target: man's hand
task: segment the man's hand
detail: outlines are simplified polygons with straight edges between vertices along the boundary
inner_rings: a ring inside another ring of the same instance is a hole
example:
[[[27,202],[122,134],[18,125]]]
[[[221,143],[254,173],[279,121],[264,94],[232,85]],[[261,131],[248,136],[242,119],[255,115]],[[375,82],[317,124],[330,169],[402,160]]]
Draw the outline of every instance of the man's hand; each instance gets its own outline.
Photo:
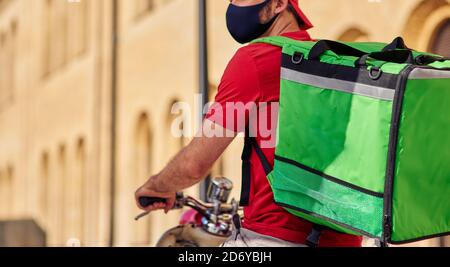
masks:
[[[202,131],[205,131],[206,135],[201,134],[194,138],[187,147],[177,154],[159,174],[152,177],[140,188],[136,191],[135,195],[137,206],[141,209],[149,212],[154,210],[163,209],[167,212],[173,207],[176,199],[176,193],[192,186],[198,183],[204,179],[213,165],[237,135],[208,120],[205,119]],[[166,199],[166,203],[160,203],[147,207],[142,207],[139,202],[140,197],[154,197]],[[213,135],[217,132],[222,133],[221,138]]]
[[[147,212],[149,212],[157,210],[164,209],[165,213],[168,213],[173,207],[175,203],[176,199],[176,193],[161,193],[157,191],[154,185],[153,180],[157,178],[154,176],[149,179],[145,184],[136,191],[135,196],[136,203],[139,208]],[[165,199],[164,203],[156,203],[152,205],[145,207],[141,206],[139,199],[142,197],[149,197]]]

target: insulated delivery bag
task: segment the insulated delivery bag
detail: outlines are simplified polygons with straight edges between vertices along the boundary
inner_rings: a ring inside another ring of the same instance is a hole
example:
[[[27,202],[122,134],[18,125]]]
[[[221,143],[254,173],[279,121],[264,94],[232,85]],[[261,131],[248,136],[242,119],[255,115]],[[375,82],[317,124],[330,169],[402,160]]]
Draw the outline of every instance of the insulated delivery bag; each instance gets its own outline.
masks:
[[[326,40],[315,42],[296,41],[285,37],[268,37],[253,41],[282,47],[282,55],[280,104],[275,164],[273,170],[266,171],[274,194],[275,202],[291,213],[318,225],[349,234],[362,235],[378,239],[384,243],[401,244],[445,235],[450,232],[450,60],[440,56],[408,49],[400,37],[390,44],[376,43],[343,43]]]

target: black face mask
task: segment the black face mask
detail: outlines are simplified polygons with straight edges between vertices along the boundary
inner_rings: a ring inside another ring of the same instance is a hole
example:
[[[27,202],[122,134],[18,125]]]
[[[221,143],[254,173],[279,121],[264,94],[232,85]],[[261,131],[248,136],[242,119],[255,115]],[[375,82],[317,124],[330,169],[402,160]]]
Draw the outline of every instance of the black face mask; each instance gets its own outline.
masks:
[[[267,0],[262,3],[257,5],[251,6],[238,6],[231,4],[229,5],[226,16],[227,23],[227,27],[230,33],[235,40],[240,43],[243,44],[250,42],[256,39],[265,33],[272,25],[275,21],[278,16],[278,14],[268,22],[264,24],[260,24],[260,13],[264,7],[271,2],[271,0]]]

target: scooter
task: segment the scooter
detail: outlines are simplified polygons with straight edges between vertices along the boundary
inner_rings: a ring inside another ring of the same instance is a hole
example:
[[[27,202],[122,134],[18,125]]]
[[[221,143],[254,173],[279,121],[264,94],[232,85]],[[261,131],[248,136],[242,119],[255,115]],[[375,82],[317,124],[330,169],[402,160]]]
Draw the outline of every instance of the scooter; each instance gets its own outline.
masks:
[[[191,209],[183,213],[180,220],[180,225],[171,229],[164,233],[157,243],[155,247],[218,247],[224,243],[232,234],[235,224],[240,222],[241,219],[239,213],[241,209],[238,202],[233,198],[229,204],[228,201],[234,184],[228,179],[223,177],[219,177],[211,180],[207,193],[207,201],[206,203],[189,196],[185,197],[183,193],[177,193],[176,200],[173,210],[182,209],[189,206]],[[140,204],[144,207],[157,203],[165,202],[165,199],[144,197],[139,199]],[[136,221],[149,214],[148,211],[136,217]]]

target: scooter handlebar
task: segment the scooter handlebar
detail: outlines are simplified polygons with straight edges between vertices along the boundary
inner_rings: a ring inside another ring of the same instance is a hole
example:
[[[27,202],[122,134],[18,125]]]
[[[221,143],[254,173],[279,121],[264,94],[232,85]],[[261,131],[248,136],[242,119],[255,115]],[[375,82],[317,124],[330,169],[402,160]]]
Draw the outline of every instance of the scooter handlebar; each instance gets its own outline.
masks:
[[[139,203],[141,206],[145,208],[153,205],[157,203],[161,203],[165,204],[166,203],[166,199],[162,198],[150,197],[142,197],[140,198],[139,199]]]

